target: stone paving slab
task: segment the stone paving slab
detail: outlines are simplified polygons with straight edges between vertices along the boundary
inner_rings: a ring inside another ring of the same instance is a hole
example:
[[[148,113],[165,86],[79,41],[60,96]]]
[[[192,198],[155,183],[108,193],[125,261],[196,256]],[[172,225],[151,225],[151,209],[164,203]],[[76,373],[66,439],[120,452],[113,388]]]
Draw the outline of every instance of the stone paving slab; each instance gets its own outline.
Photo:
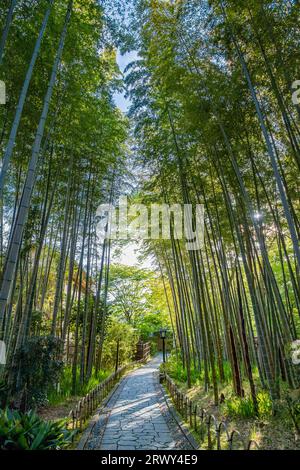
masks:
[[[92,430],[85,446],[86,450],[153,450],[192,449],[191,445],[174,420],[169,412],[158,383],[157,375],[161,357],[157,356],[147,364],[132,372],[121,382],[120,386],[109,401]]]

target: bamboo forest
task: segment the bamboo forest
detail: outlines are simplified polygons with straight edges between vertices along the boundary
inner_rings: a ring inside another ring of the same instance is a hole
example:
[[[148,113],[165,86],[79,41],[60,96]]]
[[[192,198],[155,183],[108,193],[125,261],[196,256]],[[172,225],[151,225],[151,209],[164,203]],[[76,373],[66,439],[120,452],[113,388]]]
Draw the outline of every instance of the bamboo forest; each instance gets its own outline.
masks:
[[[300,3],[294,0],[0,0],[0,450],[85,450],[110,452],[110,463],[127,463],[124,451],[155,451],[157,455],[176,449],[177,459],[189,457],[196,465],[199,450],[300,450]]]

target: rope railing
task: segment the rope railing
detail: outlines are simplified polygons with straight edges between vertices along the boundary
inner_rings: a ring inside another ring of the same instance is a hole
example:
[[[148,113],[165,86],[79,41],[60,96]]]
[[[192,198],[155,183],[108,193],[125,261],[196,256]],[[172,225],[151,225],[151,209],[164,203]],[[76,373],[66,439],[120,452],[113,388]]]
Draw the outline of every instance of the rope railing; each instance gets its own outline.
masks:
[[[92,390],[85,396],[79,400],[73,409],[69,412],[68,419],[68,426],[73,430],[77,429],[82,430],[84,425],[87,420],[92,414],[117,383],[119,382],[121,378],[128,370],[134,366],[145,362],[145,358],[137,361],[132,362],[120,368],[109,376],[105,380],[101,382]]]
[[[174,405],[179,413],[189,425],[191,429],[197,432],[200,436],[202,444],[206,441],[208,450],[223,450],[224,442],[227,444],[227,450],[245,450],[260,449],[256,441],[252,439],[245,441],[238,430],[234,429],[230,431],[225,420],[219,421],[214,415],[209,413],[204,408],[199,408],[195,402],[181,392],[175,383],[168,374],[164,374],[165,385],[172,399]]]

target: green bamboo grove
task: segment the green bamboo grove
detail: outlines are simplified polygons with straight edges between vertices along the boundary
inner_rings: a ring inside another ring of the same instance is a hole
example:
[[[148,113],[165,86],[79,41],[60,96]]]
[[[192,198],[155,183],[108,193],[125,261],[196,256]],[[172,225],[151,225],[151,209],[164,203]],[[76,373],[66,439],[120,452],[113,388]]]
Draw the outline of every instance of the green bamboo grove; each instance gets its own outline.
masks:
[[[106,313],[106,287],[108,277],[110,244],[105,242],[99,249],[95,227],[95,213],[99,204],[110,200],[123,170],[127,121],[114,104],[112,97],[119,81],[115,50],[109,37],[102,8],[96,1],[14,1],[1,3],[1,24],[3,28],[1,43],[1,79],[6,83],[7,103],[1,109],[1,152],[3,156],[1,172],[1,242],[0,246],[1,276],[1,339],[6,345],[6,366],[1,366],[1,377],[4,381],[8,403],[25,409],[33,405],[30,391],[34,385],[43,394],[43,382],[64,360],[72,367],[72,389],[75,394],[78,386],[88,381],[93,371],[100,369],[103,332]],[[31,384],[37,370],[45,371],[47,360],[50,365],[40,383]],[[74,344],[72,358],[68,357],[70,336]]]
[[[204,371],[205,385],[214,389],[215,405],[219,400],[219,386],[224,380],[224,361],[230,364],[233,392],[240,397],[244,395],[243,381],[248,383],[254,406],[257,411],[257,394],[253,371],[258,370],[260,386],[268,390],[274,404],[286,387],[299,388],[299,369],[292,362],[290,345],[299,335],[299,107],[292,99],[293,83],[299,73],[299,33],[296,29],[299,7],[296,2],[242,1],[160,2],[140,2],[139,58],[129,68],[127,80],[133,103],[131,110],[142,165],[148,167],[151,177],[141,195],[145,202],[154,202],[203,204],[205,208],[205,243],[200,251],[187,251],[184,244],[173,236],[170,241],[148,242],[146,250],[155,256],[164,278],[171,286],[171,299],[177,342],[190,385],[190,369]]]
[[[190,386],[192,372],[202,376],[206,390],[213,389],[215,405],[219,403],[222,384],[229,379],[234,394],[242,398],[248,389],[257,413],[257,390],[261,388],[269,393],[275,410],[277,401],[285,391],[300,387],[299,366],[292,361],[291,345],[300,337],[300,197],[300,101],[294,84],[300,77],[300,58],[299,3],[292,0],[134,0],[130,2],[86,0],[4,0],[0,6],[0,80],[6,84],[6,105],[0,105],[0,149],[2,161],[0,179],[0,339],[6,344],[7,364],[0,366],[0,385],[4,380],[6,396],[14,407],[26,409],[36,404],[30,395],[33,363],[57,382],[56,372],[63,362],[71,368],[71,392],[75,393],[102,369],[104,342],[109,314],[108,303],[113,242],[105,239],[99,248],[96,230],[98,204],[116,202],[128,182],[128,159],[143,174],[133,197],[146,204],[204,204],[205,241],[201,249],[188,252],[184,240],[178,240],[171,229],[171,240],[149,240],[143,243],[143,252],[154,259],[155,269],[163,284],[176,347]],[[131,104],[127,117],[115,105],[114,94],[125,87]],[[137,56],[121,75],[116,59],[118,49],[122,52],[134,52]],[[36,386],[43,389],[45,378],[42,372]],[[124,20],[124,9],[130,8]]]

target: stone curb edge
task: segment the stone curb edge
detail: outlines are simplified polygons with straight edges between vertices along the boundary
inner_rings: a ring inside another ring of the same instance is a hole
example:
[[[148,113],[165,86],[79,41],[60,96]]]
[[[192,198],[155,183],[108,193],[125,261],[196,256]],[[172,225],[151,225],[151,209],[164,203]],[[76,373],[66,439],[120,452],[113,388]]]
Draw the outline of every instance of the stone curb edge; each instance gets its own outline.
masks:
[[[171,400],[167,394],[165,388],[161,385],[163,384],[159,383],[159,386],[162,392],[162,394],[169,410],[173,418],[176,422],[178,426],[181,430],[184,435],[191,445],[195,450],[201,450],[196,440],[186,425],[183,421],[181,417],[178,413],[173,404]]]
[[[74,450],[85,450],[85,446],[90,436],[95,425],[98,421],[103,413],[104,409],[119,387],[120,387],[131,371],[130,372],[121,378],[121,379],[113,388],[105,398],[102,402],[100,406],[95,413],[91,418],[87,427],[83,432],[82,436],[77,446]]]

